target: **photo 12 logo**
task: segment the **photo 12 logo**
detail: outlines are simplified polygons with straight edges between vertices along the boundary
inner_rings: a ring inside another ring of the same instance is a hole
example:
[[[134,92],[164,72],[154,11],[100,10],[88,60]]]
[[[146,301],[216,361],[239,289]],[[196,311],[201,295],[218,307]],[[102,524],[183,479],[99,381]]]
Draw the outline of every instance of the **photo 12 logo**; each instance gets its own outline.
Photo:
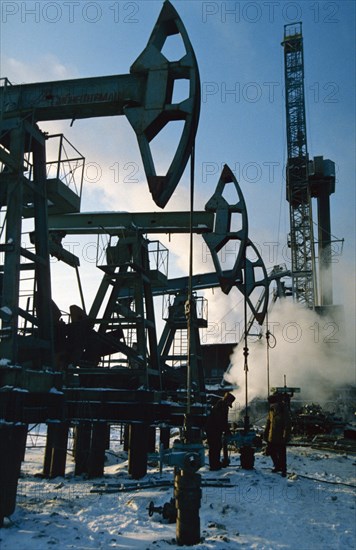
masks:
[[[279,161],[265,161],[261,162],[249,161],[244,163],[236,162],[231,164],[230,168],[238,182],[255,183],[261,182],[264,183],[279,183],[283,178],[283,168]],[[224,164],[211,161],[203,161],[201,167],[201,180],[203,184],[207,183],[212,176],[216,179],[222,171]]]
[[[203,1],[201,7],[201,16],[203,24],[214,20],[224,24],[231,23],[257,23],[261,21],[271,23],[281,19],[285,24],[296,22],[311,16],[313,23],[339,23],[340,2],[295,2],[273,1],[254,2],[244,1],[239,2],[223,1]]]
[[[116,184],[122,183],[127,184],[139,183],[143,177],[140,173],[140,168],[137,162],[133,161],[129,161],[122,163],[117,161],[108,167],[110,175],[110,181],[112,181]],[[105,181],[108,173],[107,168],[103,167],[98,163],[94,161],[90,161],[85,163],[84,175],[84,179],[87,183],[94,184]]]
[[[27,23],[56,23],[60,22],[69,23],[74,23],[80,21],[91,24],[96,23],[104,19],[110,20],[116,23],[138,23],[139,7],[139,3],[130,1],[125,2],[119,1],[113,2],[107,1],[103,2],[61,1],[51,1],[47,2],[41,1],[37,1],[33,2],[29,1],[1,1],[1,21],[3,24],[16,22]]]

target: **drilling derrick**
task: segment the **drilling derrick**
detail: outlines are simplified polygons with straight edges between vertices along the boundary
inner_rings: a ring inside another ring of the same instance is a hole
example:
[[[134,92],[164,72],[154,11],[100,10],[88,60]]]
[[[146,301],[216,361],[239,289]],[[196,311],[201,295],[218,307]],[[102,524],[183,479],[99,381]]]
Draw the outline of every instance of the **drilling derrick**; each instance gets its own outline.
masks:
[[[312,308],[316,305],[317,293],[315,275],[315,260],[311,195],[308,174],[308,156],[306,126],[304,88],[304,71],[302,23],[284,25],[284,39],[282,43],[284,50],[286,123],[287,131],[287,148],[288,156],[286,172],[287,196],[290,212],[290,239],[293,294],[294,300]]]

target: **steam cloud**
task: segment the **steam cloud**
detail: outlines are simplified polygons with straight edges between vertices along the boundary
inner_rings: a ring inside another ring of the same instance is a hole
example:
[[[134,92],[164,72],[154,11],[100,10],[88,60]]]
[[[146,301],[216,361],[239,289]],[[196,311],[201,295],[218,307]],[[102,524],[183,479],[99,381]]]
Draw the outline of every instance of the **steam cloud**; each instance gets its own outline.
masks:
[[[286,384],[290,387],[300,387],[302,401],[311,401],[323,404],[331,397],[332,390],[343,385],[355,384],[354,343],[354,316],[351,326],[343,308],[337,309],[338,315],[328,316],[320,316],[315,312],[286,299],[277,302],[269,316],[270,346],[267,354],[266,336],[252,343],[249,342],[248,369],[248,396],[249,402],[254,398],[266,398],[268,394],[267,371],[269,364],[269,377],[270,387],[284,386],[284,375],[286,375]],[[245,399],[243,343],[235,348],[231,358],[231,368],[225,376],[227,381],[237,385],[238,389],[234,392],[237,401],[242,408]]]

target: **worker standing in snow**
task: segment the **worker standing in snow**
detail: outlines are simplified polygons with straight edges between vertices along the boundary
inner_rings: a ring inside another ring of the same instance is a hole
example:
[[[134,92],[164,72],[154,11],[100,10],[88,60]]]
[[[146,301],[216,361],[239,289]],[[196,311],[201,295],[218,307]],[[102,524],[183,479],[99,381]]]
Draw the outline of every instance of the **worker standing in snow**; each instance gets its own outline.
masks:
[[[264,434],[264,439],[267,443],[267,454],[271,457],[274,467],[272,471],[273,473],[280,472],[284,478],[287,472],[287,465],[286,446],[290,436],[291,423],[289,409],[289,395],[277,394],[270,395],[268,399],[270,406]]]
[[[220,457],[223,444],[223,435],[230,435],[230,430],[228,420],[228,410],[232,407],[232,403],[235,401],[235,397],[230,393],[226,392],[224,396],[215,403],[207,419],[206,426],[206,432],[209,449],[209,462],[210,470],[219,470],[225,465],[220,461]]]

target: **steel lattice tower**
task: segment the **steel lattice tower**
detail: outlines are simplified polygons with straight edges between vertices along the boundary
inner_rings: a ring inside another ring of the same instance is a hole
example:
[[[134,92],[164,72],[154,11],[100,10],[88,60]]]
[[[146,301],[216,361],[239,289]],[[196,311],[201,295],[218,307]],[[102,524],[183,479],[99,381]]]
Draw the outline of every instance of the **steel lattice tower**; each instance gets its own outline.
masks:
[[[311,308],[315,307],[317,293],[315,275],[315,260],[311,195],[308,174],[308,157],[305,110],[304,83],[304,69],[302,23],[284,25],[284,39],[282,43],[284,50],[285,90],[287,141],[288,158],[286,172],[287,194],[290,210],[290,245],[291,249],[293,296],[296,301],[302,303]]]

